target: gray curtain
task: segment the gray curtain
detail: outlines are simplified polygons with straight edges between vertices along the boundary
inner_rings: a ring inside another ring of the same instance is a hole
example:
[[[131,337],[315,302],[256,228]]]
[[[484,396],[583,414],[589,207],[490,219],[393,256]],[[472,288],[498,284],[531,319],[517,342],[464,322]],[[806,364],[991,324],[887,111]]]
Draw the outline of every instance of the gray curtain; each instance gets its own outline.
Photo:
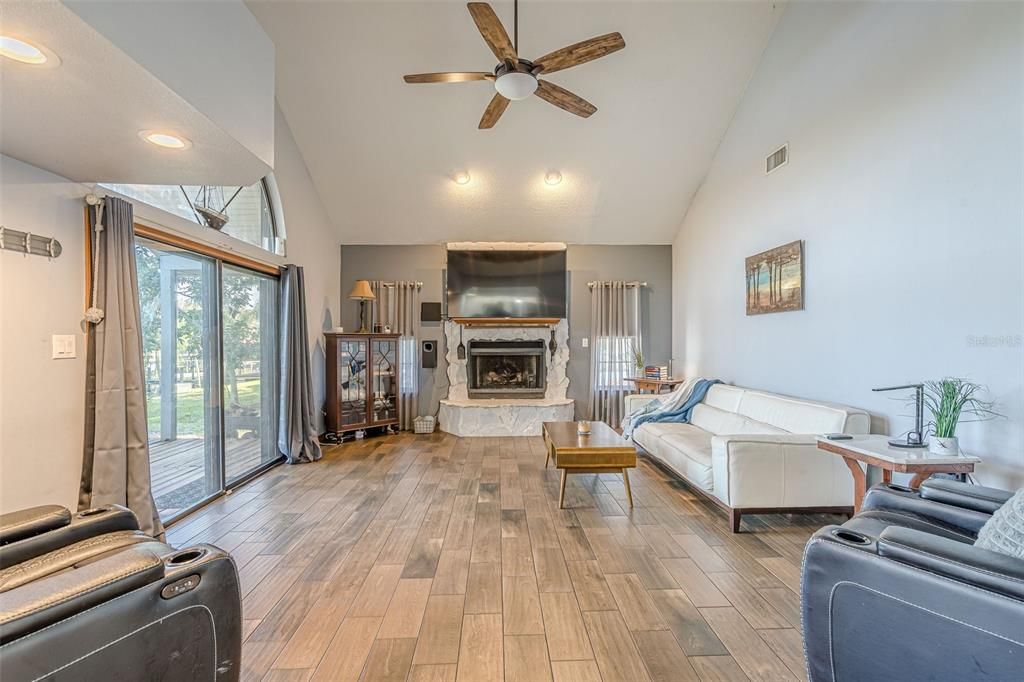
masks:
[[[400,429],[409,430],[413,428],[413,421],[418,411],[418,356],[416,336],[418,322],[420,289],[417,283],[410,281],[384,282],[379,281],[371,281],[371,288],[377,297],[372,306],[371,319],[390,326],[392,333],[400,334]]]
[[[289,264],[282,268],[280,283],[280,394],[278,436],[278,451],[286,457],[288,464],[320,460],[322,454],[315,426],[312,378],[303,271],[302,267]]]
[[[112,503],[125,505],[135,513],[143,531],[156,537],[162,536],[163,530],[152,494],[145,399],[139,294],[134,246],[133,210],[131,203],[108,196],[100,206],[90,209],[90,218],[93,255],[92,272],[93,281],[92,304],[87,314],[88,333],[85,438],[79,509],[86,509]]]
[[[590,378],[590,416],[592,420],[603,421],[614,428],[620,425],[624,410],[624,396],[633,389],[633,385],[625,379],[636,375],[634,351],[642,347],[639,286],[622,281],[595,282],[591,290],[591,355]]]

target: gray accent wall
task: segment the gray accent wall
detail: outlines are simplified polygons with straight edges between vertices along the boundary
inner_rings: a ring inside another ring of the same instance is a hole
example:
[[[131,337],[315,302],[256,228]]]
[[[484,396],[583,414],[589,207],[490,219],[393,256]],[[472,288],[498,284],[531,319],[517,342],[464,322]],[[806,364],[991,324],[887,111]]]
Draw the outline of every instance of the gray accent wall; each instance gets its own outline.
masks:
[[[607,280],[646,281],[649,285],[642,290],[643,336],[644,354],[648,364],[668,364],[671,354],[671,315],[672,253],[670,245],[621,246],[615,245],[568,245],[567,257],[570,285],[569,318],[570,331],[569,396],[575,400],[577,418],[588,415],[590,348],[582,348],[583,339],[590,337],[590,296],[587,283],[596,279]],[[341,249],[341,323],[347,330],[356,331],[359,319],[358,304],[347,297],[357,279],[422,281],[421,302],[442,302],[442,275],[445,265],[445,249],[443,245],[343,245]],[[442,323],[421,323],[419,329],[419,340],[435,340],[438,345],[438,368],[420,370],[420,414],[436,414],[440,400],[446,396],[448,388],[444,352]]]

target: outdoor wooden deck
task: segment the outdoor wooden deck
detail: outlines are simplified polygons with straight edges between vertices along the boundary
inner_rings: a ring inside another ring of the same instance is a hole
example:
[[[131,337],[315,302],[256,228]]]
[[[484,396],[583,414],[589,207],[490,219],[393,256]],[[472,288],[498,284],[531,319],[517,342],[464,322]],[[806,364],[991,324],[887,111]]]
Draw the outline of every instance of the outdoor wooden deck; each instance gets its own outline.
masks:
[[[157,499],[162,517],[168,517],[180,511],[181,507],[162,508],[159,501],[178,490],[202,480],[205,476],[204,465],[204,440],[200,438],[179,438],[171,441],[151,440],[149,444],[150,449],[151,477],[154,498]],[[227,439],[226,444],[226,471],[229,479],[261,465],[261,444],[258,438],[245,438],[241,439]]]

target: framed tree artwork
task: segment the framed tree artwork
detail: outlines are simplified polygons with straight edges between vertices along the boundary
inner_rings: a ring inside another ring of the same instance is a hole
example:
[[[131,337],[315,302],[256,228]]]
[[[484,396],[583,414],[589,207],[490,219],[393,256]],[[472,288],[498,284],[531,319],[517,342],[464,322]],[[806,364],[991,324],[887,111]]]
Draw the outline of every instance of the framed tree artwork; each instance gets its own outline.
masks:
[[[803,310],[803,256],[802,241],[798,240],[746,258],[746,315],[752,315],[799,310]]]

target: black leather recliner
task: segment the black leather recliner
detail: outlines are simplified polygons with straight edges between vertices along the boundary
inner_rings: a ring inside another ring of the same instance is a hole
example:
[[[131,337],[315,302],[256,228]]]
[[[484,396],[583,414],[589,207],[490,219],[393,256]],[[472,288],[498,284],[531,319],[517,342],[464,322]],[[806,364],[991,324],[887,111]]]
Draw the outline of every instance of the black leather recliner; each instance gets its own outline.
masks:
[[[1013,493],[941,479],[927,480],[918,491],[885,483],[870,489],[860,512],[842,526],[828,526],[817,531],[806,546],[802,574],[802,611],[807,666],[811,682],[893,681],[1010,682],[1024,680],[1024,561],[972,546],[980,527]]]
[[[232,682],[240,678],[241,604],[237,570],[230,556],[214,546],[202,544],[179,551],[142,533],[131,510],[113,505],[74,514],[59,506],[38,507],[0,516],[0,681],[11,682],[26,680],[139,680]]]

